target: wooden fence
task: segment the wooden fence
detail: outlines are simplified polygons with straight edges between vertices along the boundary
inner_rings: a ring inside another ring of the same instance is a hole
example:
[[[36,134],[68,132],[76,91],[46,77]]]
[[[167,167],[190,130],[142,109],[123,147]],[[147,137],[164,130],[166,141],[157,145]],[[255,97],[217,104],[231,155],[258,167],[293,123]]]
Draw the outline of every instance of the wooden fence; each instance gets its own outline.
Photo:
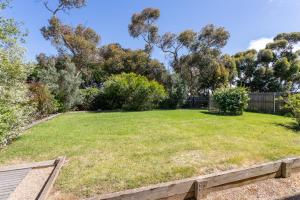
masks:
[[[198,200],[206,197],[208,193],[241,186],[263,180],[274,178],[285,178],[291,176],[291,172],[300,172],[300,158],[289,158],[280,160],[237,170],[233,170],[202,176],[155,185],[126,191],[109,194],[97,197],[91,198],[88,200],[183,200],[194,199]]]
[[[248,108],[247,110],[251,111],[267,113],[279,113],[282,111],[283,101],[280,97],[284,94],[282,93],[250,93],[249,95],[250,99],[248,103]]]
[[[282,93],[249,93],[249,99],[248,106],[247,110],[249,111],[267,113],[272,113],[276,114],[281,113],[284,111],[283,107],[284,103],[283,99],[280,97],[284,94]],[[211,96],[210,95],[209,102],[209,107],[208,107],[210,111],[214,112],[218,111],[218,109]]]
[[[187,108],[208,108],[209,98],[209,96],[207,95],[202,95],[198,96],[194,96],[188,97],[185,101],[184,107]]]

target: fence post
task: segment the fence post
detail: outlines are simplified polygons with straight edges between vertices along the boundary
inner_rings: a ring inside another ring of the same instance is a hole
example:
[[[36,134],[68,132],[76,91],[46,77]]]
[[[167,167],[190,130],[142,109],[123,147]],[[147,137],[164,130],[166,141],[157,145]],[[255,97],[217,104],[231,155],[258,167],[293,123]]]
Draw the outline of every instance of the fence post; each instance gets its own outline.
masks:
[[[273,112],[275,115],[276,111],[276,94],[274,91],[273,96]]]

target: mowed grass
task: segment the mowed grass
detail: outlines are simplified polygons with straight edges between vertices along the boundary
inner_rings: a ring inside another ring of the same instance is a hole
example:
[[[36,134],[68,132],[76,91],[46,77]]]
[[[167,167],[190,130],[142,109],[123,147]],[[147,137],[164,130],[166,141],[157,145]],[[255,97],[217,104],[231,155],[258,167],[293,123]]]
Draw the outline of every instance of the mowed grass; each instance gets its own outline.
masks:
[[[60,175],[55,187],[65,193],[70,193],[79,197],[90,197],[95,195],[143,186],[151,184],[179,179],[252,164],[281,158],[289,156],[300,156],[300,133],[292,129],[294,121],[290,118],[266,114],[246,113],[242,116],[222,116],[210,114],[202,110],[172,110],[168,111],[128,112],[94,113],[70,113],[64,114],[52,120],[34,127],[28,131],[12,144],[0,151],[0,165],[6,164],[53,159],[61,155],[67,155],[67,162]]]

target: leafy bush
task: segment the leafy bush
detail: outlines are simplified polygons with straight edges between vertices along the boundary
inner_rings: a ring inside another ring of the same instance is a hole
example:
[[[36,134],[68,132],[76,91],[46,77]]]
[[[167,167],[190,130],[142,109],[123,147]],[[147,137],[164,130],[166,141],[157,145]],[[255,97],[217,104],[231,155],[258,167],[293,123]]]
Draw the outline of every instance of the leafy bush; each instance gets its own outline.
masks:
[[[79,109],[82,110],[92,110],[94,108],[94,104],[97,97],[100,93],[100,89],[96,87],[88,87],[90,88],[80,89],[80,104],[78,106]]]
[[[27,75],[28,70],[31,66],[24,64],[23,59],[23,50],[18,47],[14,46],[7,49],[0,49],[0,147],[6,145],[13,139],[17,137],[20,129],[27,121],[29,117],[33,110],[31,106],[29,105],[28,90],[26,83],[25,83]]]
[[[299,126],[300,124],[300,95],[299,93],[297,94],[289,94],[288,97],[285,102],[284,108],[285,108],[292,112],[292,114],[295,118]]]
[[[240,115],[244,112],[242,111],[247,108],[249,98],[248,93],[245,88],[238,87],[236,88],[226,88],[218,89],[214,92],[213,97],[213,99],[219,109],[219,111],[225,114],[228,113],[234,115]]]
[[[170,79],[168,86],[167,85],[168,98],[161,102],[160,107],[166,109],[175,109],[183,105],[183,102],[187,94],[187,90],[186,86],[181,78],[177,74],[173,74]]]
[[[101,96],[102,100],[102,108],[111,109],[120,109],[128,111],[134,111],[147,110],[152,109],[158,106],[161,101],[166,98],[166,93],[162,85],[155,81],[150,81],[145,77],[132,73],[121,73],[123,74],[115,75],[111,76],[104,84]]]
[[[49,90],[47,86],[40,83],[32,83],[29,88],[31,95],[31,103],[36,109],[35,118],[39,118],[47,116],[56,112],[57,112],[58,108],[58,104],[54,97]]]
[[[41,82],[47,86],[59,104],[59,111],[67,111],[77,105],[80,100],[79,87],[82,82],[81,77],[77,74],[75,65],[74,64],[69,57],[65,56],[54,58],[50,57],[46,57],[42,59],[40,58],[37,71],[37,81]]]

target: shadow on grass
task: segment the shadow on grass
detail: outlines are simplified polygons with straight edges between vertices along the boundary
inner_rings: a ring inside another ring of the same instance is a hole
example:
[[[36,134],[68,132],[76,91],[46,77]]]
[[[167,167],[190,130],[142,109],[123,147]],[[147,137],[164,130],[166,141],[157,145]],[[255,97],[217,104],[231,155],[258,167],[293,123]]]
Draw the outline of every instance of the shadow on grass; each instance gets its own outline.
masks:
[[[205,114],[210,115],[219,116],[234,117],[240,116],[242,115],[237,115],[226,113],[212,112],[206,111],[208,110],[204,110],[199,112]]]
[[[293,131],[300,134],[300,129],[299,125],[295,122],[291,122],[289,123],[274,123],[275,125],[280,126]]]

